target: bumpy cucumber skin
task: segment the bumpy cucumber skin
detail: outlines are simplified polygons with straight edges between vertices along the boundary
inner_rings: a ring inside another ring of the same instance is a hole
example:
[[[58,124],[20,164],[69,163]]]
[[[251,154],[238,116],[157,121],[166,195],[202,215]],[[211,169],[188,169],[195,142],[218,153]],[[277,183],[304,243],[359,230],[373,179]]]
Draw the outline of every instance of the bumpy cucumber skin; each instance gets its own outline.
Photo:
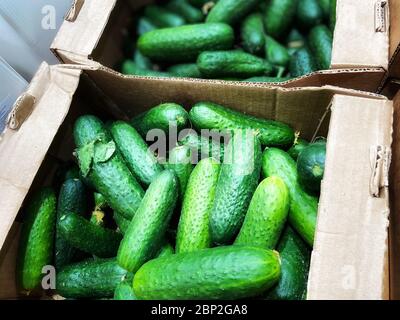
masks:
[[[276,176],[282,178],[289,190],[290,198],[289,222],[302,237],[306,243],[312,247],[313,245],[316,225],[318,206],[318,199],[306,193],[299,184],[296,163],[290,156],[290,155],[282,150],[274,148],[267,148],[263,154],[263,172],[265,177]]]
[[[168,10],[162,7],[154,5],[149,5],[145,7],[144,13],[145,17],[149,18],[155,25],[161,28],[176,27],[184,25],[186,22],[184,18],[179,15]]]
[[[189,147],[192,151],[192,153],[198,153],[198,159],[200,160],[211,157],[223,163],[225,145],[222,140],[220,143],[216,141],[210,137],[203,136],[194,132],[189,132],[184,138],[179,141],[179,144]]]
[[[166,170],[158,176],[149,187],[135,216],[132,220],[119,248],[117,259],[119,264],[128,271],[135,273],[143,264],[154,256],[160,248],[164,239],[164,236],[177,200],[178,182],[173,172]]]
[[[86,252],[102,258],[107,258],[115,256],[122,238],[120,234],[110,229],[104,228],[94,224],[77,214],[71,213],[61,217],[59,223],[59,228],[61,236],[72,246]]]
[[[303,48],[299,49],[292,55],[289,67],[291,77],[299,77],[313,72],[318,70],[314,57],[310,50],[307,48]]]
[[[321,183],[324,173],[325,168],[326,152],[326,142],[318,142],[310,145],[306,147],[301,151],[297,160],[297,169],[299,180],[306,190],[314,193],[318,193],[320,191]]]
[[[202,51],[219,50],[227,50],[232,48],[234,40],[234,31],[229,25],[221,23],[210,23],[208,24],[200,24],[188,25],[175,28],[169,28],[151,31],[140,37],[138,41],[138,47],[143,54],[155,61],[174,62],[194,62]]]
[[[147,77],[159,77],[164,78],[173,77],[172,75],[166,72],[155,71],[153,70],[143,69],[137,65],[134,61],[130,60],[125,60],[122,65],[121,72],[125,75],[131,75]]]
[[[194,78],[202,78],[202,75],[199,70],[196,63],[191,63],[189,64],[181,64],[172,66],[166,71],[172,75],[177,77]]]
[[[277,121],[267,120],[244,114],[240,112],[232,110],[210,102],[199,102],[190,110],[189,115],[192,124],[197,130],[206,129],[226,130],[241,129],[251,129],[256,131],[262,145],[267,146],[289,146],[293,144],[295,137],[294,130],[287,125]]]
[[[253,196],[242,227],[234,243],[236,245],[242,245],[253,246],[270,249],[274,249],[280,237],[282,231],[286,222],[289,210],[289,191],[282,179],[277,177],[269,177],[262,181],[256,190]]]
[[[70,262],[77,250],[71,246],[60,234],[59,226],[60,218],[66,214],[75,213],[81,215],[85,214],[87,209],[86,193],[86,189],[83,183],[78,179],[70,179],[65,181],[61,187],[59,194],[57,208],[56,236],[55,241],[55,257],[54,255],[55,266],[57,270]]]
[[[267,61],[263,59],[247,53],[236,50],[230,51],[206,51],[200,54],[197,61],[197,65],[203,76],[210,78],[220,78],[229,77],[248,78],[253,76],[268,75],[274,71],[274,67]]]
[[[297,6],[297,0],[271,0],[267,6],[267,8],[264,21],[267,34],[271,36],[276,39],[279,39],[280,37],[285,35],[290,28],[294,20],[296,12]]]
[[[300,153],[303,149],[309,145],[309,142],[303,139],[299,138],[292,147],[288,150],[288,154],[296,161]]]
[[[182,210],[177,233],[176,244],[176,253],[190,252],[210,247],[212,243],[210,227],[210,214],[213,204],[221,165],[218,161],[211,158],[207,158],[199,162],[193,171],[189,179],[183,202]]]
[[[242,224],[253,194],[257,187],[260,176],[262,151],[259,140],[252,132],[244,131],[239,131],[234,133],[227,147],[224,162],[222,165],[215,192],[215,198],[210,215],[210,224],[212,239],[215,244],[228,244],[236,235]]]
[[[304,300],[306,296],[308,276],[310,264],[311,251],[307,246],[291,227],[287,226],[279,242],[277,249],[280,254],[281,260],[281,277],[277,285],[265,294],[265,298],[271,300]]]
[[[219,22],[228,24],[233,25],[239,21],[256,7],[260,2],[260,0],[219,0],[217,4],[212,8],[207,17],[206,20],[207,23],[214,23]]]
[[[173,103],[164,103],[153,108],[137,116],[130,121],[131,125],[141,134],[143,138],[146,138],[147,133],[151,130],[155,129],[159,129],[163,131],[167,134],[169,133],[170,126],[176,125],[178,133],[187,126],[189,121],[189,117],[187,111],[181,106],[177,104]]]
[[[111,125],[110,132],[121,154],[130,170],[138,180],[140,182],[144,185],[148,186],[155,178],[159,174],[163,171],[162,165],[158,163],[157,158],[151,152],[148,146],[141,136],[132,126],[125,122],[121,121],[116,121]]]
[[[274,39],[272,37],[266,36],[265,39],[265,45],[266,59],[271,63],[275,65],[286,67],[288,64],[290,60],[290,56],[287,49],[282,45]]]
[[[178,146],[171,150],[169,156],[168,162],[165,166],[165,168],[170,170],[174,172],[178,178],[179,184],[179,191],[180,199],[182,200],[184,196],[189,178],[193,169],[192,160],[192,156],[191,149],[186,146]]]
[[[263,18],[260,13],[255,13],[248,16],[243,22],[241,28],[241,37],[243,41],[243,48],[250,53],[258,55],[263,53],[265,48],[265,35],[264,31]]]
[[[185,18],[188,23],[196,23],[201,22],[204,18],[204,16],[201,10],[193,6],[185,0],[171,0],[167,5],[166,7],[173,12],[174,12]]]
[[[266,290],[275,284],[280,276],[280,267],[279,256],[277,252],[253,247],[235,246],[229,246],[200,250],[195,252],[176,254],[168,257],[152,260],[147,263],[136,273],[133,284],[135,294],[139,299],[150,300],[175,300],[234,299],[245,298],[255,296]]]
[[[25,221],[22,228],[19,247],[17,267],[18,281],[23,289],[30,291],[39,286],[43,275],[42,268],[47,265],[51,265],[53,252],[53,241],[56,218],[56,196],[54,191],[50,188],[43,188],[37,192],[29,202],[26,210],[27,214]]]
[[[121,281],[117,286],[114,293],[114,300],[121,300],[125,301],[132,300],[137,300],[135,295],[133,291],[132,285],[130,281]]]
[[[150,19],[143,16],[138,20],[136,31],[138,35],[139,36],[140,36],[150,31],[156,30],[157,28],[157,27]]]
[[[102,163],[94,163],[88,175],[90,181],[99,193],[103,194],[111,208],[119,212],[128,218],[133,217],[144,195],[143,189],[131,173],[119,153],[115,152],[113,156],[108,160]],[[86,145],[96,140],[100,135],[104,135],[106,141],[112,140],[100,119],[93,116],[87,115],[81,117],[76,121],[74,129],[74,136],[75,142],[78,148]]]
[[[324,15],[323,11],[319,4],[318,0],[298,0],[297,13],[297,24],[300,28],[304,30],[308,30],[313,27],[319,24],[323,21]]]
[[[242,81],[245,82],[268,82],[272,83],[285,82],[290,80],[292,78],[288,77],[270,77],[262,76],[260,77],[252,77]]]
[[[127,273],[127,271],[120,267],[117,263],[115,258],[110,259],[101,259],[89,260],[67,266],[57,273],[56,284],[57,293],[66,298],[76,299],[77,298],[104,298],[113,296],[116,286],[123,280]]]
[[[329,28],[324,25],[318,25],[311,30],[309,36],[309,41],[310,47],[315,56],[318,67],[322,70],[326,70],[330,68],[332,51],[332,46],[333,38],[332,33]]]
[[[117,225],[120,232],[121,233],[124,235],[129,227],[131,220],[126,219],[125,217],[117,212],[114,212],[113,218]]]

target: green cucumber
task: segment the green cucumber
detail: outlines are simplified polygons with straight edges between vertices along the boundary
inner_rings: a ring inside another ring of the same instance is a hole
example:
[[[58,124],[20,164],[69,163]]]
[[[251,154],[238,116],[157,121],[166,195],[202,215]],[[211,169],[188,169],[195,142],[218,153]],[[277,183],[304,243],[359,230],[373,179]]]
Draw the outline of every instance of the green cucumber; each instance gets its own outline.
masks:
[[[95,224],[76,214],[71,213],[61,217],[59,223],[59,228],[61,236],[72,246],[86,252],[102,258],[107,258],[115,256],[122,238],[122,235],[110,229],[104,228]]]
[[[330,12],[330,8],[332,0],[318,0],[318,3],[322,10],[323,14],[325,20],[329,20]]]
[[[322,70],[326,70],[330,68],[332,51],[332,46],[333,38],[332,33],[329,28],[324,25],[318,25],[311,30],[309,36],[309,41],[310,47],[315,57],[318,67]]]
[[[206,20],[207,23],[214,23],[219,22],[228,24],[233,25],[239,21],[254,9],[255,9],[260,2],[260,0],[219,0],[212,8],[207,17]]]
[[[334,32],[336,24],[336,14],[337,0],[330,0],[330,8],[329,25],[330,29],[332,33]]]
[[[155,23],[152,22],[151,19],[145,18],[147,17],[142,16],[138,21],[136,29],[137,35],[140,36],[146,33],[157,29],[158,28]]]
[[[312,247],[313,246],[318,207],[318,199],[306,193],[299,184],[296,163],[290,156],[289,154],[279,149],[273,148],[267,148],[263,154],[263,172],[265,177],[276,176],[282,178],[289,190],[290,198],[289,222],[302,237],[306,243]]]
[[[297,167],[298,177],[300,182],[305,188],[307,190],[313,193],[318,193],[320,190],[322,180],[324,175],[326,155],[326,142],[320,141],[307,146],[300,152],[297,161]]]
[[[273,38],[278,39],[285,35],[289,30],[293,23],[296,14],[297,6],[297,0],[271,0],[268,4],[264,19],[265,26],[267,34]]]
[[[168,135],[171,127],[177,127],[178,134],[180,131],[188,126],[189,118],[187,111],[181,106],[177,104],[173,103],[164,103],[153,108],[133,118],[130,123],[145,139],[148,133],[148,132],[154,129],[158,129],[164,131],[164,133]]]
[[[168,73],[176,77],[195,78],[202,78],[202,75],[199,70],[196,63],[190,63],[188,64],[180,64],[172,66],[166,70]]]
[[[310,263],[311,251],[307,246],[291,227],[287,226],[279,242],[277,249],[280,253],[281,261],[281,277],[277,285],[265,294],[265,299],[276,300],[301,300],[305,299],[307,289],[307,285]]]
[[[125,217],[117,212],[114,212],[113,218],[117,225],[120,232],[121,233],[124,235],[129,227],[131,220],[126,219]]]
[[[282,231],[286,222],[289,210],[289,191],[282,179],[278,177],[270,177],[263,180],[257,188],[253,196],[242,227],[234,243],[236,245],[243,245],[259,247],[269,249],[274,249],[278,242]]]
[[[145,7],[144,16],[151,20],[156,26],[160,28],[177,27],[186,24],[185,19],[181,16],[168,10],[165,8],[155,5],[149,5]]]
[[[167,242],[161,247],[161,248],[156,256],[159,258],[167,256],[172,255],[174,254],[174,250],[171,244]]]
[[[225,146],[223,142],[218,142],[211,137],[204,136],[200,134],[198,134],[192,129],[184,138],[179,141],[179,144],[189,147],[192,151],[192,154],[198,154],[198,159],[202,159],[206,158],[211,157],[222,162],[224,157],[224,150]]]
[[[87,208],[86,193],[86,189],[83,183],[78,179],[70,179],[65,181],[61,187],[59,194],[57,208],[56,236],[55,241],[55,253],[54,260],[56,269],[58,270],[65,265],[71,262],[72,259],[76,252],[76,249],[71,246],[60,234],[60,218],[66,214],[75,213],[81,215],[85,215]]]
[[[120,282],[117,286],[114,292],[114,300],[122,300],[126,301],[131,300],[137,300],[135,294],[134,294],[132,285],[131,281],[125,281],[127,280]]]
[[[137,49],[134,51],[133,61],[139,69],[148,70],[152,70],[153,66],[151,60],[146,57]]]
[[[125,60],[122,65],[121,72],[125,75],[132,75],[150,77],[160,77],[164,78],[173,77],[173,76],[166,72],[155,71],[151,70],[143,69],[137,66],[137,64],[131,60]]]
[[[309,142],[303,139],[299,138],[298,140],[297,138],[293,146],[288,150],[288,154],[295,160],[297,161],[297,159],[300,153],[303,149],[309,145]]]
[[[164,165],[168,169],[174,172],[178,178],[180,199],[183,199],[186,189],[187,184],[190,176],[193,169],[192,160],[192,153],[190,148],[186,146],[178,146],[170,151],[169,156],[168,163]]]
[[[299,49],[292,55],[289,67],[290,75],[293,77],[299,77],[304,75],[309,74],[318,70],[314,57],[309,49],[307,47]]]
[[[157,159],[149,149],[149,147],[138,132],[132,126],[125,122],[121,121],[116,121],[111,125],[110,130],[112,137],[115,142],[117,147],[125,161],[128,167],[138,181],[147,186],[154,180],[157,175],[163,171],[162,165],[158,163]]]
[[[153,258],[161,246],[177,200],[178,183],[174,173],[168,170],[164,170],[150,185],[136,214],[133,218],[119,248],[117,259],[119,264],[128,271],[134,273],[147,261]]]
[[[259,13],[253,13],[246,18],[242,23],[241,28],[241,36],[243,43],[243,48],[248,52],[252,54],[259,55],[263,54],[265,46],[265,37],[263,19],[262,15]]]
[[[303,30],[308,30],[315,26],[323,22],[324,15],[323,11],[319,4],[319,0],[298,0],[297,13],[296,15],[297,19],[297,25]]]
[[[190,252],[210,247],[212,243],[210,228],[210,214],[213,204],[221,165],[218,161],[211,158],[207,158],[199,162],[190,176],[183,202],[181,215],[179,223],[176,241],[176,253]]]
[[[18,282],[24,290],[31,291],[39,286],[43,277],[42,270],[43,266],[51,265],[53,252],[53,241],[56,218],[56,196],[54,191],[50,188],[44,188],[35,193],[29,202],[26,209],[26,218],[22,227],[18,256],[17,268]]]
[[[212,239],[215,244],[227,244],[235,237],[242,224],[253,194],[257,187],[260,176],[262,151],[259,139],[255,136],[254,132],[247,130],[239,130],[234,132],[226,150],[224,162],[222,165],[215,192],[215,198],[210,215],[210,224]]]
[[[232,110],[210,102],[199,102],[190,110],[189,115],[191,122],[195,128],[199,130],[204,129],[214,129],[219,131],[240,129],[247,130],[255,130],[262,145],[267,146],[288,146],[292,145],[295,137],[294,130],[287,125],[277,121],[267,120],[244,114],[240,112]]]
[[[205,77],[212,78],[234,77],[243,78],[248,78],[254,76],[269,75],[274,71],[274,67],[267,61],[263,59],[245,52],[243,52],[236,50],[230,51],[206,51],[200,54],[197,61],[197,65],[200,71]]]
[[[78,298],[101,298],[112,297],[117,286],[125,277],[128,272],[117,264],[115,257],[111,259],[91,259],[64,267],[61,271],[57,273],[56,284],[57,293],[65,298],[77,299]]]
[[[242,81],[245,82],[272,82],[270,83],[285,82],[291,80],[291,78],[289,77],[269,77],[263,76],[265,77],[253,77]]]
[[[229,246],[201,250],[194,252],[177,254],[149,261],[139,269],[134,278],[133,285],[135,295],[140,299],[149,300],[177,300],[236,299],[256,296],[271,287],[280,279],[280,264],[278,252],[253,247]]]
[[[290,56],[287,49],[277,41],[271,37],[270,36],[266,36],[265,45],[266,59],[271,63],[275,65],[286,67],[290,61]]]
[[[183,17],[189,23],[197,23],[203,21],[204,17],[204,16],[201,10],[193,6],[185,0],[172,0],[167,4],[166,8],[175,13]]]
[[[77,152],[81,170],[89,179],[99,193],[103,194],[111,208],[130,218],[134,216],[144,194],[143,189],[131,173],[125,163],[121,156],[115,149],[115,144],[111,139],[101,120],[93,116],[87,115],[81,117],[75,122],[74,133],[75,142],[78,148]]]
[[[194,62],[202,51],[219,50],[227,50],[232,48],[234,40],[234,31],[229,25],[221,23],[210,23],[208,24],[199,24],[189,25],[173,28],[169,28],[151,31],[141,36],[138,41],[138,47],[143,54],[151,59],[156,61],[175,62]]]

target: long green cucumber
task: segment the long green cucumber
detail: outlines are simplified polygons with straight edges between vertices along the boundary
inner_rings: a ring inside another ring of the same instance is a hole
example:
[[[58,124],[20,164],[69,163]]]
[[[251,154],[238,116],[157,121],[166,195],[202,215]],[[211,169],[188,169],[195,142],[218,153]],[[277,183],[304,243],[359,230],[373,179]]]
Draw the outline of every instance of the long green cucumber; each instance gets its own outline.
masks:
[[[294,21],[295,16],[297,8],[297,0],[270,0],[268,3],[264,21],[267,34],[277,39],[283,36],[288,32]]]
[[[144,15],[160,28],[175,27],[181,26],[186,23],[185,19],[181,16],[167,9],[160,6],[154,5],[145,6]]]
[[[261,13],[253,13],[246,18],[242,23],[241,30],[241,36],[243,43],[243,48],[252,54],[258,55],[263,53],[265,48],[264,49],[265,43],[265,35],[263,22],[263,18]]]
[[[213,6],[206,19],[206,23],[214,23],[219,22],[228,24],[233,25],[239,21],[254,9],[260,2],[260,0],[220,0]]]

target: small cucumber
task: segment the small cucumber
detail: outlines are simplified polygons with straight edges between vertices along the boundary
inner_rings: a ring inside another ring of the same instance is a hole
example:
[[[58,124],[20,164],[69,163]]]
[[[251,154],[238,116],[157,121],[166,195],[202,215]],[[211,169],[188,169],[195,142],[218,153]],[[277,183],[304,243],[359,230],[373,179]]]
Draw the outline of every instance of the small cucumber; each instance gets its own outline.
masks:
[[[298,0],[297,13],[297,25],[303,30],[308,30],[317,25],[323,22],[324,14],[318,0]]]
[[[155,23],[152,22],[151,19],[150,19],[143,16],[138,20],[136,31],[138,36],[140,36],[146,33],[157,29],[158,28]]]
[[[111,139],[101,120],[93,116],[86,115],[80,117],[76,122],[74,128],[74,136],[75,142],[78,148],[77,153],[82,173],[85,173],[98,192],[103,194],[111,208],[119,212],[128,218],[133,217],[139,205],[144,194],[143,189],[131,173],[120,155],[116,150],[115,144]]]
[[[288,64],[290,60],[290,56],[287,49],[277,41],[271,37],[267,36],[266,35],[265,45],[266,59],[271,63],[275,65],[286,67]]]
[[[207,24],[201,24],[187,25],[179,27],[156,30],[147,33],[141,36],[138,41],[138,48],[144,55],[155,61],[182,63],[185,62],[194,62],[202,51],[219,50],[227,50],[233,48],[234,38],[234,31],[229,25],[221,23],[209,23]]]
[[[260,2],[260,0],[219,0],[212,8],[207,17],[206,20],[207,23],[214,23],[218,22],[225,23],[232,25],[238,22],[249,13],[254,9],[255,9]]]
[[[285,35],[289,30],[293,23],[296,14],[297,6],[297,0],[272,0],[268,3],[264,21],[267,34],[276,39],[278,39]]]
[[[125,60],[122,65],[121,72],[125,75],[134,75],[138,76],[155,77],[159,77],[166,78],[171,77],[173,76],[165,72],[156,71],[145,69],[140,68],[136,63],[131,60]]]
[[[153,66],[151,60],[146,57],[137,49],[136,49],[134,53],[133,60],[137,67],[144,70],[152,70]]]
[[[233,50],[231,51],[206,51],[200,54],[197,61],[197,65],[200,71],[205,77],[212,78],[220,78],[229,77],[248,78],[254,76],[269,75],[274,71],[274,67],[267,61],[263,59],[247,53],[237,50]]]
[[[246,18],[242,23],[241,30],[241,36],[243,43],[243,48],[247,51],[252,54],[258,55],[262,55],[264,51],[265,47],[265,36],[263,20],[261,13],[253,13]]]
[[[71,262],[71,260],[76,252],[76,249],[71,246],[60,234],[60,218],[65,215],[72,213],[83,215],[87,212],[86,189],[83,183],[78,179],[70,179],[65,181],[61,187],[59,194],[57,208],[56,236],[55,241],[55,258],[54,256],[56,270],[58,270],[65,265]]]
[[[187,184],[190,176],[193,169],[192,160],[192,153],[190,148],[186,146],[178,146],[171,150],[169,156],[168,163],[164,166],[175,173],[178,179],[179,183],[179,189],[180,199],[183,199],[186,189]]]
[[[293,146],[288,150],[288,154],[296,161],[300,153],[303,149],[309,145],[309,142],[303,139],[299,138],[298,140],[297,138]]]
[[[195,78],[202,78],[202,75],[199,70],[196,63],[191,63],[189,64],[180,64],[172,66],[166,70],[168,73],[176,77]]]
[[[182,129],[186,128],[189,122],[189,117],[187,111],[181,106],[177,104],[173,103],[164,103],[153,108],[133,118],[130,123],[142,136],[144,138],[146,138],[147,134],[150,130],[157,129],[164,131],[168,135],[171,127],[176,127],[178,134]]]
[[[135,295],[140,299],[149,300],[175,300],[236,299],[256,296],[271,287],[280,279],[280,264],[278,252],[253,247],[229,246],[201,250],[193,252],[177,254],[149,261],[139,269],[134,278],[133,285]]]
[[[165,8],[155,5],[146,6],[144,11],[144,15],[153,22],[156,26],[160,28],[177,27],[186,24],[185,19],[181,16],[168,10]]]
[[[125,217],[117,212],[114,212],[113,218],[117,225],[120,232],[124,235],[129,227],[131,220],[126,219]]]
[[[280,177],[285,183],[289,190],[290,198],[289,222],[302,237],[308,245],[313,246],[318,207],[318,199],[306,193],[299,184],[296,163],[290,156],[290,155],[282,150],[274,148],[267,148],[263,154],[263,172],[265,177],[276,176]]]
[[[134,273],[147,261],[153,258],[161,246],[170,220],[177,201],[178,191],[178,183],[174,173],[166,169],[152,182],[147,191],[140,206],[131,222],[129,227],[121,243],[118,253],[117,259],[119,264],[128,271]]]
[[[210,213],[214,202],[215,192],[221,166],[218,161],[208,158],[199,162],[190,176],[183,202],[182,211],[179,223],[176,241],[176,252],[181,253],[195,251],[201,249],[210,247],[212,242],[210,228]]]
[[[223,162],[225,146],[223,142],[224,141],[218,142],[211,137],[209,137],[198,134],[192,129],[184,138],[179,141],[179,144],[189,147],[192,151],[192,154],[198,154],[198,158],[199,160],[210,157]]]
[[[257,187],[260,176],[262,151],[259,140],[252,131],[246,130],[239,130],[234,132],[226,150],[224,162],[222,165],[215,192],[215,198],[210,215],[210,225],[213,242],[217,244],[227,244],[235,237],[242,224],[253,194]]]
[[[110,229],[104,228],[92,223],[84,218],[74,213],[70,213],[61,217],[59,223],[59,228],[61,236],[72,246],[86,252],[102,258],[107,258],[115,256],[122,238],[120,234]]]
[[[66,298],[74,299],[83,298],[101,298],[112,297],[117,286],[125,277],[128,272],[117,264],[115,257],[111,259],[91,259],[64,267],[61,271],[57,273],[56,284],[57,293]]]
[[[277,244],[286,222],[289,210],[289,191],[282,179],[277,177],[270,177],[263,180],[255,191],[248,210],[242,227],[234,243],[236,245],[243,245],[252,246],[270,249],[274,249]]]
[[[301,300],[305,299],[307,289],[307,285],[310,262],[311,252],[307,246],[291,227],[287,226],[278,244],[277,250],[280,252],[281,262],[281,277],[278,284],[276,286],[266,293],[265,298],[271,300]]]
[[[309,41],[310,47],[315,56],[316,61],[318,66],[321,70],[326,70],[330,68],[332,51],[332,46],[333,38],[332,33],[329,28],[324,25],[318,25],[311,30],[309,36]]]
[[[120,282],[117,286],[114,292],[114,300],[121,300],[125,301],[132,300],[137,300],[135,294],[134,294],[132,285],[131,281],[125,281],[127,280]]]
[[[302,48],[300,49],[299,49],[292,55],[289,67],[291,77],[298,77],[314,72],[318,70],[314,57],[308,48]]]
[[[189,113],[189,116],[192,124],[197,130],[206,129],[213,129],[221,131],[238,129],[249,130],[253,130],[257,133],[262,145],[267,146],[288,146],[292,145],[295,138],[294,130],[287,125],[277,121],[263,119],[241,113],[210,102],[200,102],[193,106]]]
[[[185,0],[172,0],[167,4],[166,8],[175,13],[183,17],[189,23],[197,23],[203,21],[204,17],[204,16],[201,10],[193,6]]]
[[[43,188],[33,195],[26,208],[26,218],[23,224],[20,238],[17,267],[18,281],[24,290],[31,291],[39,286],[43,277],[42,270],[43,266],[51,265],[52,261],[55,224],[56,220],[56,196],[54,191],[50,188]]]
[[[121,121],[116,121],[111,126],[109,130],[116,145],[130,170],[140,183],[147,186],[154,180],[157,175],[163,171],[162,165],[158,163],[157,159],[151,151],[150,151],[148,146],[141,136],[132,126],[125,122]]]

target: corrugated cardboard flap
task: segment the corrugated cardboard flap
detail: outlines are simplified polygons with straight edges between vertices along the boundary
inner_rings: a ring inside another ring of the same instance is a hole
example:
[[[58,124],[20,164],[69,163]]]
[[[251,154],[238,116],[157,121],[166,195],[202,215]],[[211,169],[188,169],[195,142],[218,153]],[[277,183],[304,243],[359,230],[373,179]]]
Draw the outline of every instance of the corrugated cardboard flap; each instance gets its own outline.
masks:
[[[328,138],[326,167],[319,207],[318,222],[309,278],[308,299],[389,299],[388,244],[389,209],[388,200],[388,168],[390,164],[390,151],[392,139],[393,103],[387,100],[375,100],[339,95],[335,95],[332,104],[332,112]]]
[[[43,63],[32,81],[31,85],[18,101],[10,119],[11,128],[5,131],[0,142],[0,216],[1,220],[0,229],[0,249],[1,247],[38,170],[57,131],[64,119],[69,109],[73,95],[78,85],[81,69],[67,69],[56,66],[51,67]]]

